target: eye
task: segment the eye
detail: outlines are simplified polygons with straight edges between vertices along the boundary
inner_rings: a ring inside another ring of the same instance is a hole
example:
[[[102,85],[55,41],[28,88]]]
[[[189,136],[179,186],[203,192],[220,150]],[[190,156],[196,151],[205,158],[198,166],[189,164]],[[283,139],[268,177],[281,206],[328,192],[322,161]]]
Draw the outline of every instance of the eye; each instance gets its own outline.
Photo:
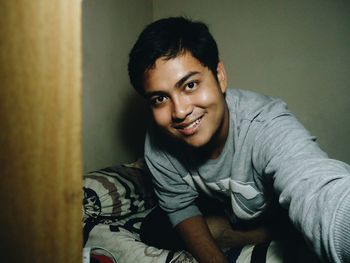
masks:
[[[196,81],[190,81],[192,82],[188,82],[185,86],[185,89],[189,91],[191,91],[195,89],[196,89],[196,88],[198,84]]]
[[[151,104],[155,106],[159,105],[163,103],[167,100],[167,97],[165,96],[159,95],[161,96],[157,96],[151,99]]]

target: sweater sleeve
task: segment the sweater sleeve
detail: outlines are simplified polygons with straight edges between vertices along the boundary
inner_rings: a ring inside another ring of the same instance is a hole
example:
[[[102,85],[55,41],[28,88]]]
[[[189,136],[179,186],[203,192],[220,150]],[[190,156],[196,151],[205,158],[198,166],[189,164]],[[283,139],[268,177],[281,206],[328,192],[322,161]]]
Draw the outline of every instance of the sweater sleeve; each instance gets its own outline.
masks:
[[[175,226],[182,221],[188,218],[202,214],[195,204],[198,193],[194,185],[190,184],[183,179],[188,173],[184,166],[175,158],[166,154],[166,153],[159,149],[154,145],[152,145],[148,134],[146,135],[145,148],[145,159],[148,167],[152,175],[154,188],[156,194],[158,198],[159,206],[168,214],[171,224]]]
[[[319,256],[327,262],[350,262],[350,254],[350,166],[340,161],[330,159],[319,147],[314,138],[296,119],[286,108],[285,104],[279,106],[279,113],[266,119],[257,135],[253,153],[253,161],[264,176],[270,176],[273,180],[274,188],[279,197],[279,202],[281,206],[289,210],[289,215],[293,223],[303,234],[308,242]]]

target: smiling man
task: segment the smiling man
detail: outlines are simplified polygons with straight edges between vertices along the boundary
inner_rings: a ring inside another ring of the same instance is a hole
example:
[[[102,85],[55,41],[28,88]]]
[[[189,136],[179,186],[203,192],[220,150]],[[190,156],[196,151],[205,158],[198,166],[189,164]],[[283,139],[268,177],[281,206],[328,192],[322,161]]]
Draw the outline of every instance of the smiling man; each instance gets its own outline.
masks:
[[[350,242],[350,168],[347,164],[328,158],[305,128],[299,123],[281,100],[248,91],[227,88],[227,78],[224,65],[220,62],[216,43],[205,24],[178,17],[158,20],[145,28],[130,53],[129,74],[133,86],[149,103],[153,117],[146,136],[145,147],[145,159],[153,177],[154,185],[161,209],[165,212],[172,225],[184,242],[187,248],[199,262],[227,262],[221,248],[268,241],[271,237],[270,227],[265,227],[266,222],[276,222],[280,219],[279,212],[281,207],[287,211],[294,226],[298,229],[320,258],[332,262],[350,262],[350,252],[347,247]],[[218,202],[217,210],[222,210],[221,214],[213,216],[203,215],[203,202],[199,206],[198,197],[203,195]]]
[[[183,53],[172,59],[160,58],[156,60],[154,68],[147,71],[145,75],[144,90],[146,98],[150,101],[152,109],[154,120],[158,127],[171,137],[192,147],[196,148],[200,148],[207,145],[211,142],[212,149],[210,149],[211,158],[216,158],[220,153],[226,141],[228,130],[229,115],[226,103],[223,95],[227,88],[226,76],[223,64],[219,61],[216,76],[208,68],[204,66],[187,51],[183,51]]]

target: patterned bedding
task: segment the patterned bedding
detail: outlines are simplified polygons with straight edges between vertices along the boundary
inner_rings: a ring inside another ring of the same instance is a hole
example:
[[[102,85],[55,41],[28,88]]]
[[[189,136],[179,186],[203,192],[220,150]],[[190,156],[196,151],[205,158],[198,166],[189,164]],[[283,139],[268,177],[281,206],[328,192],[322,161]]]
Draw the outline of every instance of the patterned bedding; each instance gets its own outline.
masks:
[[[90,248],[92,253],[109,257],[115,262],[132,263],[191,262],[196,262],[190,254],[185,251],[172,251],[155,248],[147,245],[141,242],[139,234],[141,222],[146,215],[155,207],[156,203],[151,184],[151,179],[149,173],[142,159],[134,163],[114,166],[87,173],[84,177],[84,185],[83,189],[84,195],[83,203],[84,217],[83,227],[84,233],[84,247]]]
[[[84,247],[88,249],[92,262],[107,263],[190,263],[198,262],[187,251],[173,251],[152,247],[145,244],[140,240],[140,228],[143,218],[155,208],[156,200],[152,190],[150,174],[145,165],[144,161],[140,159],[134,163],[114,166],[90,172],[84,176],[83,194],[84,192],[83,206],[84,218],[83,222],[84,238]],[[245,246],[241,248],[232,249],[225,252],[232,263],[248,263],[269,262],[273,263],[286,262],[312,262],[305,260],[298,260],[299,255],[305,255],[304,251],[297,251],[298,244],[284,241],[274,241],[266,244]]]

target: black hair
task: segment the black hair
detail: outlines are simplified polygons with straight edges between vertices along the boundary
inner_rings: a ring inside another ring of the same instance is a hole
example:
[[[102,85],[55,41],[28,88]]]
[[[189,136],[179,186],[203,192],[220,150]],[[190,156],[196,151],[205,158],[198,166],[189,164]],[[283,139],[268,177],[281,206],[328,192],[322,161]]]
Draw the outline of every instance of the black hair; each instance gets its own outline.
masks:
[[[188,19],[183,17],[170,17],[158,20],[146,26],[139,36],[129,55],[128,71],[130,80],[132,85],[140,94],[144,94],[143,86],[144,78],[146,71],[153,68],[157,59],[163,57],[166,59],[171,59],[186,52],[190,52],[192,56],[196,58],[203,66],[208,67],[217,79],[217,66],[219,61],[219,57],[217,45],[206,24]]]

